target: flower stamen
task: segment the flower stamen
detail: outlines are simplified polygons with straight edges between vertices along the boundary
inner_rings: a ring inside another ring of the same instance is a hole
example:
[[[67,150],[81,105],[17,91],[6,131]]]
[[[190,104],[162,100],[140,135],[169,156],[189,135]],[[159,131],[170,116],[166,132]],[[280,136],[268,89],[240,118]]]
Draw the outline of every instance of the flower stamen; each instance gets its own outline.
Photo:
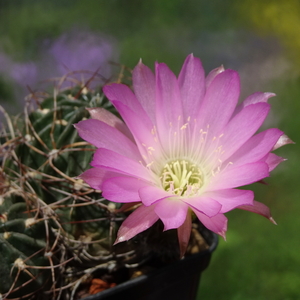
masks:
[[[202,186],[203,186],[204,182],[203,173],[199,167],[192,163],[188,161],[183,159],[184,160],[176,160],[165,164],[160,179],[161,179],[162,187],[167,191],[179,196],[190,196],[195,195]]]

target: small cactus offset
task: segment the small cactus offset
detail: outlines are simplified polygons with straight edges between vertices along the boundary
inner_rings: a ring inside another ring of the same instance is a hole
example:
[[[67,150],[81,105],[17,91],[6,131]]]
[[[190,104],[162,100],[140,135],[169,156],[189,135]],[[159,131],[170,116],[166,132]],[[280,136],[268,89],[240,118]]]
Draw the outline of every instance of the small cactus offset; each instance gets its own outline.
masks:
[[[73,124],[89,117],[87,107],[103,107],[114,113],[113,107],[100,91],[90,91],[86,85],[77,85],[72,88],[61,90],[55,89],[52,96],[33,94],[28,97],[23,115],[16,118],[11,117],[2,109],[7,122],[1,131],[0,163],[0,299],[32,298],[30,299],[77,299],[84,286],[88,286],[96,273],[99,278],[105,276],[109,286],[116,282],[109,277],[116,269],[124,267],[126,261],[135,255],[130,246],[112,247],[118,225],[124,218],[122,213],[116,214],[119,206],[102,198],[100,191],[96,191],[76,177],[89,167],[94,148],[78,136]]]

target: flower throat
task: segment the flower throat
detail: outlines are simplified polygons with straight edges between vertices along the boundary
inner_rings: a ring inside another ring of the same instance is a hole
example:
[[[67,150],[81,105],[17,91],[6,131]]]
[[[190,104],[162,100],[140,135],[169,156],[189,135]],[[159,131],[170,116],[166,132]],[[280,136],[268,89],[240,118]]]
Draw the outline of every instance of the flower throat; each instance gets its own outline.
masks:
[[[176,195],[183,196],[194,196],[203,185],[203,174],[198,166],[186,160],[174,160],[174,161],[167,163],[164,167],[161,174],[161,178],[162,186],[166,191],[171,192]]]

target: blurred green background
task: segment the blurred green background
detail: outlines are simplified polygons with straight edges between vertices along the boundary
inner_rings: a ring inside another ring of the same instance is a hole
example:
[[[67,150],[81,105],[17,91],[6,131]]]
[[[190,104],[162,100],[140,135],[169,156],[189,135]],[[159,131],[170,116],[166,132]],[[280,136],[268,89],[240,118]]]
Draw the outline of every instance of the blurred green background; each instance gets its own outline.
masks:
[[[155,61],[166,62],[177,74],[185,58],[190,52],[201,58],[206,71],[221,65],[239,71],[242,83],[242,98],[256,91],[268,91],[277,93],[277,97],[271,99],[272,111],[266,123],[266,127],[280,127],[296,144],[281,148],[276,153],[288,159],[280,165],[267,180],[268,185],[252,185],[256,193],[256,199],[270,206],[278,227],[257,215],[238,210],[228,213],[229,225],[226,242],[221,240],[209,267],[203,274],[198,299],[263,300],[267,299],[280,300],[300,299],[300,224],[299,177],[300,153],[299,148],[300,106],[300,0],[210,0],[127,0],[38,0],[14,1],[0,0],[0,102],[9,112],[20,112],[26,93],[44,80],[65,71],[92,66],[94,72],[98,67],[107,78],[113,73],[106,61],[110,60],[124,64],[132,69],[141,57],[145,63],[152,67]],[[74,56],[66,54],[65,47],[74,52]],[[99,62],[99,66],[94,62],[96,58]]]

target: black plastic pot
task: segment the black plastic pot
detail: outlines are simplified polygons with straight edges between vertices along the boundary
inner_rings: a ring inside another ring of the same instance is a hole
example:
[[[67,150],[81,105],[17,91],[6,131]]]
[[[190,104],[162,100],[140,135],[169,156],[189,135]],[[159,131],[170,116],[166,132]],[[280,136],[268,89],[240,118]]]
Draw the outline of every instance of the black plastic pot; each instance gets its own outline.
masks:
[[[209,249],[196,254],[191,255],[181,260],[161,268],[155,271],[120,284],[115,287],[108,289],[97,294],[86,297],[85,300],[151,300],[165,300],[169,299],[176,300],[195,300],[200,280],[201,274],[208,266],[212,253],[216,249],[218,242],[218,236],[215,234],[210,232],[210,236],[208,237]]]

